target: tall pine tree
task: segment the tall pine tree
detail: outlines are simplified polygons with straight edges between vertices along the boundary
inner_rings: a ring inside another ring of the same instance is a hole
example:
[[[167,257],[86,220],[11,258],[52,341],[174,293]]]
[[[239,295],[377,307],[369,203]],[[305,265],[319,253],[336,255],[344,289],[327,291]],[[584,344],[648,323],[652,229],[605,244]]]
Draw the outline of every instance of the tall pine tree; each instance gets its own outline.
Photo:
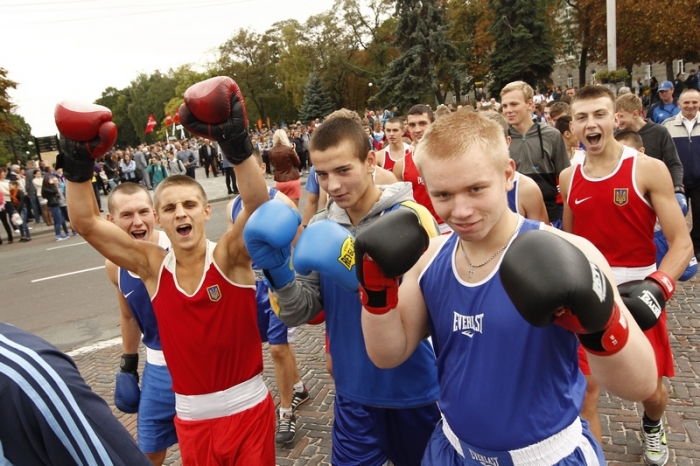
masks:
[[[489,62],[492,73],[492,79],[489,89],[490,95],[498,95],[503,87],[510,82],[520,80],[527,82],[534,88],[543,88],[552,71],[555,60],[554,40],[548,19],[549,4],[548,0],[488,0],[488,6],[495,20],[490,30],[495,42],[493,50],[489,57]]]
[[[387,100],[393,105],[406,109],[415,104],[424,103],[427,96],[434,97],[438,103],[444,103],[447,92],[460,77],[459,71],[455,65],[458,55],[457,51],[447,38],[449,27],[445,22],[444,6],[437,0],[397,0],[396,15],[399,18],[393,44],[401,54],[389,64],[380,84],[380,88],[377,98],[381,100]]]
[[[304,101],[299,113],[299,118],[302,122],[309,123],[317,118],[321,119],[334,111],[335,108],[319,76],[315,73],[311,73],[305,87],[304,97]]]

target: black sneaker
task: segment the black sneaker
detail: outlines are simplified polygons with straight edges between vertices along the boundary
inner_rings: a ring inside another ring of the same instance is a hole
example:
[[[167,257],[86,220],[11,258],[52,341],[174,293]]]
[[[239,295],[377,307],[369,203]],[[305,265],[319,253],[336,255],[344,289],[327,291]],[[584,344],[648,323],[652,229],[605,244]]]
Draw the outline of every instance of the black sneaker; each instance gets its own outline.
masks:
[[[279,417],[277,431],[275,437],[275,441],[277,444],[284,445],[294,440],[295,435],[296,423],[296,418],[293,412]]]
[[[293,411],[296,411],[297,407],[310,399],[310,396],[305,386],[303,392],[298,392],[294,391],[291,406]]]

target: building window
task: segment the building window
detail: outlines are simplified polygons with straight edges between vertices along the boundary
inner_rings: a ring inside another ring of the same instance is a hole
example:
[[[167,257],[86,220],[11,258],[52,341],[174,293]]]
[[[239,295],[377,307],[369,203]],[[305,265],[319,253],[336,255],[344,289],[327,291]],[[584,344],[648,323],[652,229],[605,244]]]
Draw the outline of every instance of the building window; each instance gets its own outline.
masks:
[[[645,66],[645,78],[643,78],[647,81],[649,81],[651,77],[651,73],[652,67],[651,63],[650,63]]]
[[[572,88],[574,87],[574,82],[573,77],[570,73],[567,78],[567,87]]]
[[[591,83],[592,85],[595,81],[596,70],[595,72],[595,70],[591,70]]]
[[[685,73],[684,66],[684,62],[682,59],[677,61],[677,74],[680,73],[686,74]]]

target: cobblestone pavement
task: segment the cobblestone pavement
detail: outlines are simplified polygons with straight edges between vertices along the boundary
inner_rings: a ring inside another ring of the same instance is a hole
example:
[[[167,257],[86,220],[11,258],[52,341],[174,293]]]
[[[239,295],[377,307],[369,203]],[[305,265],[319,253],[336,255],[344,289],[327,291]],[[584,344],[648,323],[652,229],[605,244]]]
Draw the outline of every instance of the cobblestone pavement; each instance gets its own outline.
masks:
[[[668,324],[676,365],[676,376],[668,383],[670,400],[667,412],[667,436],[671,453],[669,465],[700,465],[700,357],[698,352],[700,325],[700,283],[696,277],[686,283],[680,283],[669,308]],[[324,349],[325,340],[323,326],[302,326],[297,333],[298,340],[294,347],[301,376],[311,395],[311,400],[298,408],[297,435],[294,441],[284,448],[277,448],[277,463],[282,466],[295,465],[330,465],[331,427],[333,417],[334,383],[325,370]],[[639,424],[642,406],[603,394],[600,401],[600,411],[603,428],[603,449],[610,466],[641,464],[641,446],[639,438]],[[112,406],[115,415],[135,436],[136,416],[119,412],[113,406],[113,393],[114,375],[118,369],[121,346],[115,342],[107,347],[74,356],[77,365],[90,386]],[[278,403],[271,358],[266,344],[264,348],[265,380]],[[180,465],[179,451],[176,445],[168,453],[165,465]],[[140,359],[145,361],[145,353]]]

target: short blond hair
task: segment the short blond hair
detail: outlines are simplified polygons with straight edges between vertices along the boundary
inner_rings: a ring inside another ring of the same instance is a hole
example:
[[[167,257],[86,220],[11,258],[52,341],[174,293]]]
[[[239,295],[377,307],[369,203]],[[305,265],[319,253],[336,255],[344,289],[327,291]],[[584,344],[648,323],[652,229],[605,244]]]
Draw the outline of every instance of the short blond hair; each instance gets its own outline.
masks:
[[[448,160],[453,159],[466,152],[475,146],[482,148],[486,154],[491,156],[495,164],[507,163],[510,157],[502,125],[478,112],[454,112],[435,121],[426,132],[416,148],[414,155],[414,161],[420,170],[421,165],[432,160]]]
[[[534,98],[534,93],[533,89],[530,85],[523,81],[516,81],[508,84],[502,89],[500,94],[501,98],[508,92],[517,91],[522,91],[523,95],[526,102]]]
[[[643,109],[643,105],[641,99],[637,95],[633,94],[624,94],[617,97],[615,104],[615,108],[616,112],[624,111],[625,112],[632,113],[636,110],[641,113]]]
[[[164,179],[155,190],[154,199],[155,208],[158,212],[161,192],[170,187],[185,186],[195,188],[199,193],[203,201],[204,206],[208,203],[206,194],[201,184],[189,176],[183,175],[171,175]]]

